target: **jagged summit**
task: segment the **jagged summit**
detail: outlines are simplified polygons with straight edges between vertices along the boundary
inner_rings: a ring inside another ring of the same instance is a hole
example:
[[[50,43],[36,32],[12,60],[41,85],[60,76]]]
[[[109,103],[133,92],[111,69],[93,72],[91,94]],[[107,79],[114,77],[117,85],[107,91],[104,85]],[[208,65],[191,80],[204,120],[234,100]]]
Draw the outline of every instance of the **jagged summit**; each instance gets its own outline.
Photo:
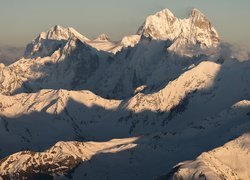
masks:
[[[176,17],[174,15],[170,10],[166,8],[167,9],[164,9],[156,13],[156,17],[157,16],[161,17],[160,16],[172,17]]]
[[[104,34],[100,34],[95,40],[96,41],[110,41],[110,37],[109,39],[108,35]]]
[[[201,16],[199,15],[204,16],[205,16],[201,11],[195,8],[193,8],[191,12],[191,16]]]
[[[63,39],[65,40],[69,38],[69,37],[73,35],[73,34],[69,28],[65,28],[58,25],[54,25],[56,26],[52,27],[49,31],[44,33],[44,32],[40,34],[45,36],[44,37],[44,38],[51,39],[55,39],[59,40]]]
[[[197,27],[204,30],[205,31],[211,30],[218,38],[218,35],[216,31],[212,26],[211,22],[209,20],[202,12],[197,9],[193,9],[191,13],[189,18],[188,18],[193,26]]]
[[[188,49],[192,48],[199,49],[213,48],[218,46],[220,41],[219,39],[219,35],[206,16],[197,9],[193,9],[190,16],[188,18],[182,19],[175,17],[171,11],[167,9],[163,9],[165,10],[160,11],[155,14],[148,17],[144,23],[139,29],[137,34],[150,38],[154,40],[168,40],[172,42],[172,46],[168,49],[175,52],[180,52],[182,53]]]
[[[179,33],[176,28],[179,25],[178,18],[176,18],[170,10],[166,9],[163,10],[158,12],[157,13],[146,18],[146,20],[142,26],[140,28],[137,33],[137,34],[142,35],[146,37],[150,37],[153,39],[159,40],[168,39],[173,40]]]
[[[61,26],[57,25],[56,25],[46,32],[43,32],[39,34],[39,36],[34,39],[31,43],[27,45],[24,55],[25,58],[32,58],[43,57],[52,55],[54,51],[55,51],[64,45],[65,45],[68,40],[74,37],[84,42],[89,41],[89,39],[82,35],[73,28],[71,27],[65,28]]]
[[[47,32],[43,32],[27,46],[24,56],[26,58],[33,58],[50,56],[56,50],[64,45],[70,38],[75,37],[82,41],[99,50],[114,52],[120,51],[124,47],[132,46],[132,47],[140,41],[141,37],[145,37],[150,39],[164,41],[169,41],[170,45],[166,50],[176,53],[180,55],[191,56],[199,54],[208,54],[202,50],[205,50],[213,48],[217,48],[220,42],[218,33],[214,28],[211,23],[205,15],[197,9],[193,9],[188,18],[182,19],[177,18],[169,9],[164,9],[152,15],[148,16],[143,25],[139,29],[136,35],[126,36],[118,43],[111,42],[109,37],[105,34],[101,34],[95,40],[90,40],[76,31],[74,28],[69,27],[67,28],[57,25],[53,27]]]
[[[90,40],[89,39],[85,37],[78,32],[73,28],[71,27],[67,27],[67,28],[57,25],[56,25],[50,29],[50,30],[46,32],[42,32],[40,35],[40,38],[45,39],[62,40],[66,40],[72,37],[76,37],[84,41]]]

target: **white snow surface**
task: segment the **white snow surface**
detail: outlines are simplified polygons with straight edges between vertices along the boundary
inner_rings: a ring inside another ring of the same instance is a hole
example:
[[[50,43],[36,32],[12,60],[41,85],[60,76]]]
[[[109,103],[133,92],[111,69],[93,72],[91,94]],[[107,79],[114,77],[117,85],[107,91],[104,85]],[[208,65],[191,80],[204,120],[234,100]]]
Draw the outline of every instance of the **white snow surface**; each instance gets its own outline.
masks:
[[[117,153],[124,150],[133,148],[137,145],[132,143],[137,139],[135,138],[129,138],[125,139],[116,139],[106,142],[59,142],[49,149],[43,152],[37,152],[25,151],[16,153],[1,161],[0,170],[0,175],[3,177],[7,176],[14,179],[19,178],[31,178],[33,174],[38,172],[42,174],[49,173],[59,175],[63,175],[74,168],[82,162],[90,160],[92,156],[96,155],[100,153],[104,153],[108,152]],[[28,175],[25,175],[25,171]]]
[[[217,32],[205,15],[198,10],[197,9],[193,9],[190,16],[185,19],[180,19],[174,16],[172,12],[167,9],[158,12],[154,15],[149,16],[146,20],[142,27],[139,29],[138,34],[141,34],[146,37],[149,37],[155,40],[168,40],[172,42],[172,45],[168,49],[173,52],[184,55],[192,55],[197,52],[204,49],[215,48],[219,45],[220,39],[219,41],[219,36]]]
[[[56,26],[46,32],[42,33],[27,46],[24,58],[8,66],[0,64],[0,159],[0,177],[16,179],[24,178],[51,177],[62,179],[118,179],[122,180],[133,179],[152,179],[158,177],[184,179],[199,178],[250,179],[247,169],[249,165],[249,148],[250,86],[250,62],[221,59],[219,52],[220,41],[218,34],[207,17],[195,8],[187,19],[179,19],[166,9],[148,17],[136,35],[125,36],[120,42],[113,42],[104,33],[92,41],[73,29]],[[182,162],[189,159],[194,159],[198,156],[197,160]]]
[[[247,77],[248,67],[231,64],[220,65],[213,62],[202,62],[201,64],[191,69],[156,93],[149,94],[140,93],[128,100],[108,100],[100,97],[88,91],[48,90],[42,90],[36,93],[24,93],[13,96],[1,95],[1,149],[6,155],[10,152],[15,152],[29,146],[31,150],[40,151],[45,149],[59,141],[69,141],[73,140],[84,141],[91,139],[97,141],[103,141],[120,137],[133,137],[138,138],[131,145],[132,150],[114,153],[109,149],[100,156],[94,155],[92,160],[95,166],[90,166],[77,160],[75,164],[70,163],[67,167],[71,169],[77,167],[72,176],[77,179],[88,173],[87,179],[100,179],[104,172],[112,179],[123,173],[120,179],[151,179],[166,172],[165,167],[169,168],[182,160],[187,159],[211,148],[226,142],[233,137],[237,137],[248,130],[249,124],[249,101],[239,101],[243,98],[249,96],[249,80],[242,78]],[[20,154],[14,155],[10,159],[20,159]],[[108,157],[114,159],[106,166]],[[17,169],[25,169],[26,163],[24,167],[20,165]],[[21,162],[28,162],[21,156]],[[153,169],[146,173],[144,169]],[[240,102],[230,107],[235,102]],[[96,175],[97,171],[102,173]],[[204,144],[204,137],[207,142]],[[219,72],[223,69],[223,73]]]
[[[250,159],[250,134],[248,133],[222,146],[208,152],[204,152],[193,161],[187,161],[176,165],[179,166],[178,171],[174,175],[173,179],[181,179],[186,180],[203,178],[216,180],[225,179],[229,180],[244,179],[250,179],[249,165]],[[240,104],[246,103],[245,101]]]

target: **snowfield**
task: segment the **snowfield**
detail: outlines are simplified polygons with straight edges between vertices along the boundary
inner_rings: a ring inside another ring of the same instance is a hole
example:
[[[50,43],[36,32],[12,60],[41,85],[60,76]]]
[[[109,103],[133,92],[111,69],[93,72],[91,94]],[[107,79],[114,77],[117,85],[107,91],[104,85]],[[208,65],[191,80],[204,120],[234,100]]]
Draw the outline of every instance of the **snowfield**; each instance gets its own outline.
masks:
[[[113,42],[105,33],[92,40],[78,33],[75,29],[56,26],[38,35],[26,48],[23,58],[8,66],[0,64],[0,159],[0,179],[86,179],[93,180],[106,179],[110,180],[149,179],[250,179],[249,169],[250,85],[250,61],[240,61],[224,56],[218,33],[206,16],[196,9],[192,10],[190,16],[184,19],[177,18],[167,8],[148,17],[135,35],[128,35],[118,42]]]
[[[235,140],[229,142],[221,147],[215,149],[208,152],[202,153],[198,158],[193,161],[189,161],[181,163],[177,165],[178,169],[175,173],[173,179],[197,179],[201,178],[205,179],[225,179],[229,180],[242,179],[250,179],[249,165],[250,155],[249,156],[250,148],[250,137],[249,133],[243,135]]]

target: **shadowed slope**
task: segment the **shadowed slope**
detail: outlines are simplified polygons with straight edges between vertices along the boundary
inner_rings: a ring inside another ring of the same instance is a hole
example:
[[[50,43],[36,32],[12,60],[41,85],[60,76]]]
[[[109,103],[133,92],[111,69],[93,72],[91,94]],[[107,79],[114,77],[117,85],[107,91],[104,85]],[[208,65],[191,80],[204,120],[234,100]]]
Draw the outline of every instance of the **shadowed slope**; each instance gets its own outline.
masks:
[[[87,91],[43,90],[38,93],[28,94],[21,94],[9,97],[2,95],[1,114],[1,149],[1,156],[24,149],[39,151],[49,148],[58,141],[70,141],[74,140],[83,141],[105,141],[118,138],[141,137],[134,142],[137,146],[132,150],[113,153],[108,150],[104,153],[93,156],[91,162],[84,162],[70,174],[73,178],[82,177],[87,172],[87,179],[100,179],[105,173],[110,179],[122,174],[121,179],[131,178],[144,179],[151,179],[157,175],[163,174],[175,164],[186,159],[194,158],[202,152],[206,151],[219,146],[247,131],[246,127],[249,127],[249,105],[239,107],[237,105],[229,108],[235,103],[249,96],[248,68],[249,63],[230,62],[221,65],[210,62],[204,62],[187,72],[158,92],[153,94],[139,94],[127,101],[107,100],[99,97]],[[111,157],[112,161],[109,165],[105,165]],[[145,173],[145,169],[153,170]],[[96,175],[97,171],[102,173]],[[104,170],[108,167],[108,171]]]

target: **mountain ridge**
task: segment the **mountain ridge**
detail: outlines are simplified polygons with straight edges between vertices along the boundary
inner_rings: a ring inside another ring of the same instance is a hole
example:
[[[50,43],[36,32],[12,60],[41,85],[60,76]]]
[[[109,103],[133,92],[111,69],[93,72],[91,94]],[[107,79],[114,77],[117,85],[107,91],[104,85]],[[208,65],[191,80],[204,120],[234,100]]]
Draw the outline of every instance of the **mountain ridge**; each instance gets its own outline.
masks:
[[[7,157],[0,161],[0,175],[4,178],[35,178],[40,175],[48,178],[79,179],[83,177],[87,179],[152,179],[167,172],[174,167],[170,174],[162,179],[171,178],[174,174],[179,177],[199,176],[193,173],[201,168],[211,168],[207,164],[217,162],[203,157],[199,158],[202,162],[207,162],[206,166],[198,166],[200,161],[178,163],[188,159],[193,159],[202,153],[221,146],[229,141],[238,137],[247,132],[249,127],[250,65],[249,61],[242,62],[221,57],[219,35],[206,16],[197,9],[193,9],[189,17],[182,19],[176,18],[170,10],[165,9],[148,17],[144,23],[135,35],[125,36],[120,42],[112,42],[105,34],[93,40],[87,38],[72,28],[67,28],[56,26],[38,36],[27,46],[24,58],[8,66],[0,64],[0,158]],[[183,175],[183,170],[191,172]],[[222,165],[223,173],[226,166]],[[211,172],[205,170],[203,174]],[[244,175],[236,177],[248,177]],[[194,169],[192,163],[196,165]]]
[[[177,50],[184,48],[196,48],[196,54],[200,48],[200,50],[208,48],[216,48],[220,42],[218,33],[211,24],[207,17],[198,10],[197,9],[193,9],[189,17],[185,19],[180,19],[174,16],[172,12],[168,8],[158,12],[154,15],[149,16],[138,32],[138,34],[141,34],[146,37],[149,37],[155,40],[168,40],[173,42],[169,49],[171,51],[178,53],[189,55],[189,53],[181,52]]]

